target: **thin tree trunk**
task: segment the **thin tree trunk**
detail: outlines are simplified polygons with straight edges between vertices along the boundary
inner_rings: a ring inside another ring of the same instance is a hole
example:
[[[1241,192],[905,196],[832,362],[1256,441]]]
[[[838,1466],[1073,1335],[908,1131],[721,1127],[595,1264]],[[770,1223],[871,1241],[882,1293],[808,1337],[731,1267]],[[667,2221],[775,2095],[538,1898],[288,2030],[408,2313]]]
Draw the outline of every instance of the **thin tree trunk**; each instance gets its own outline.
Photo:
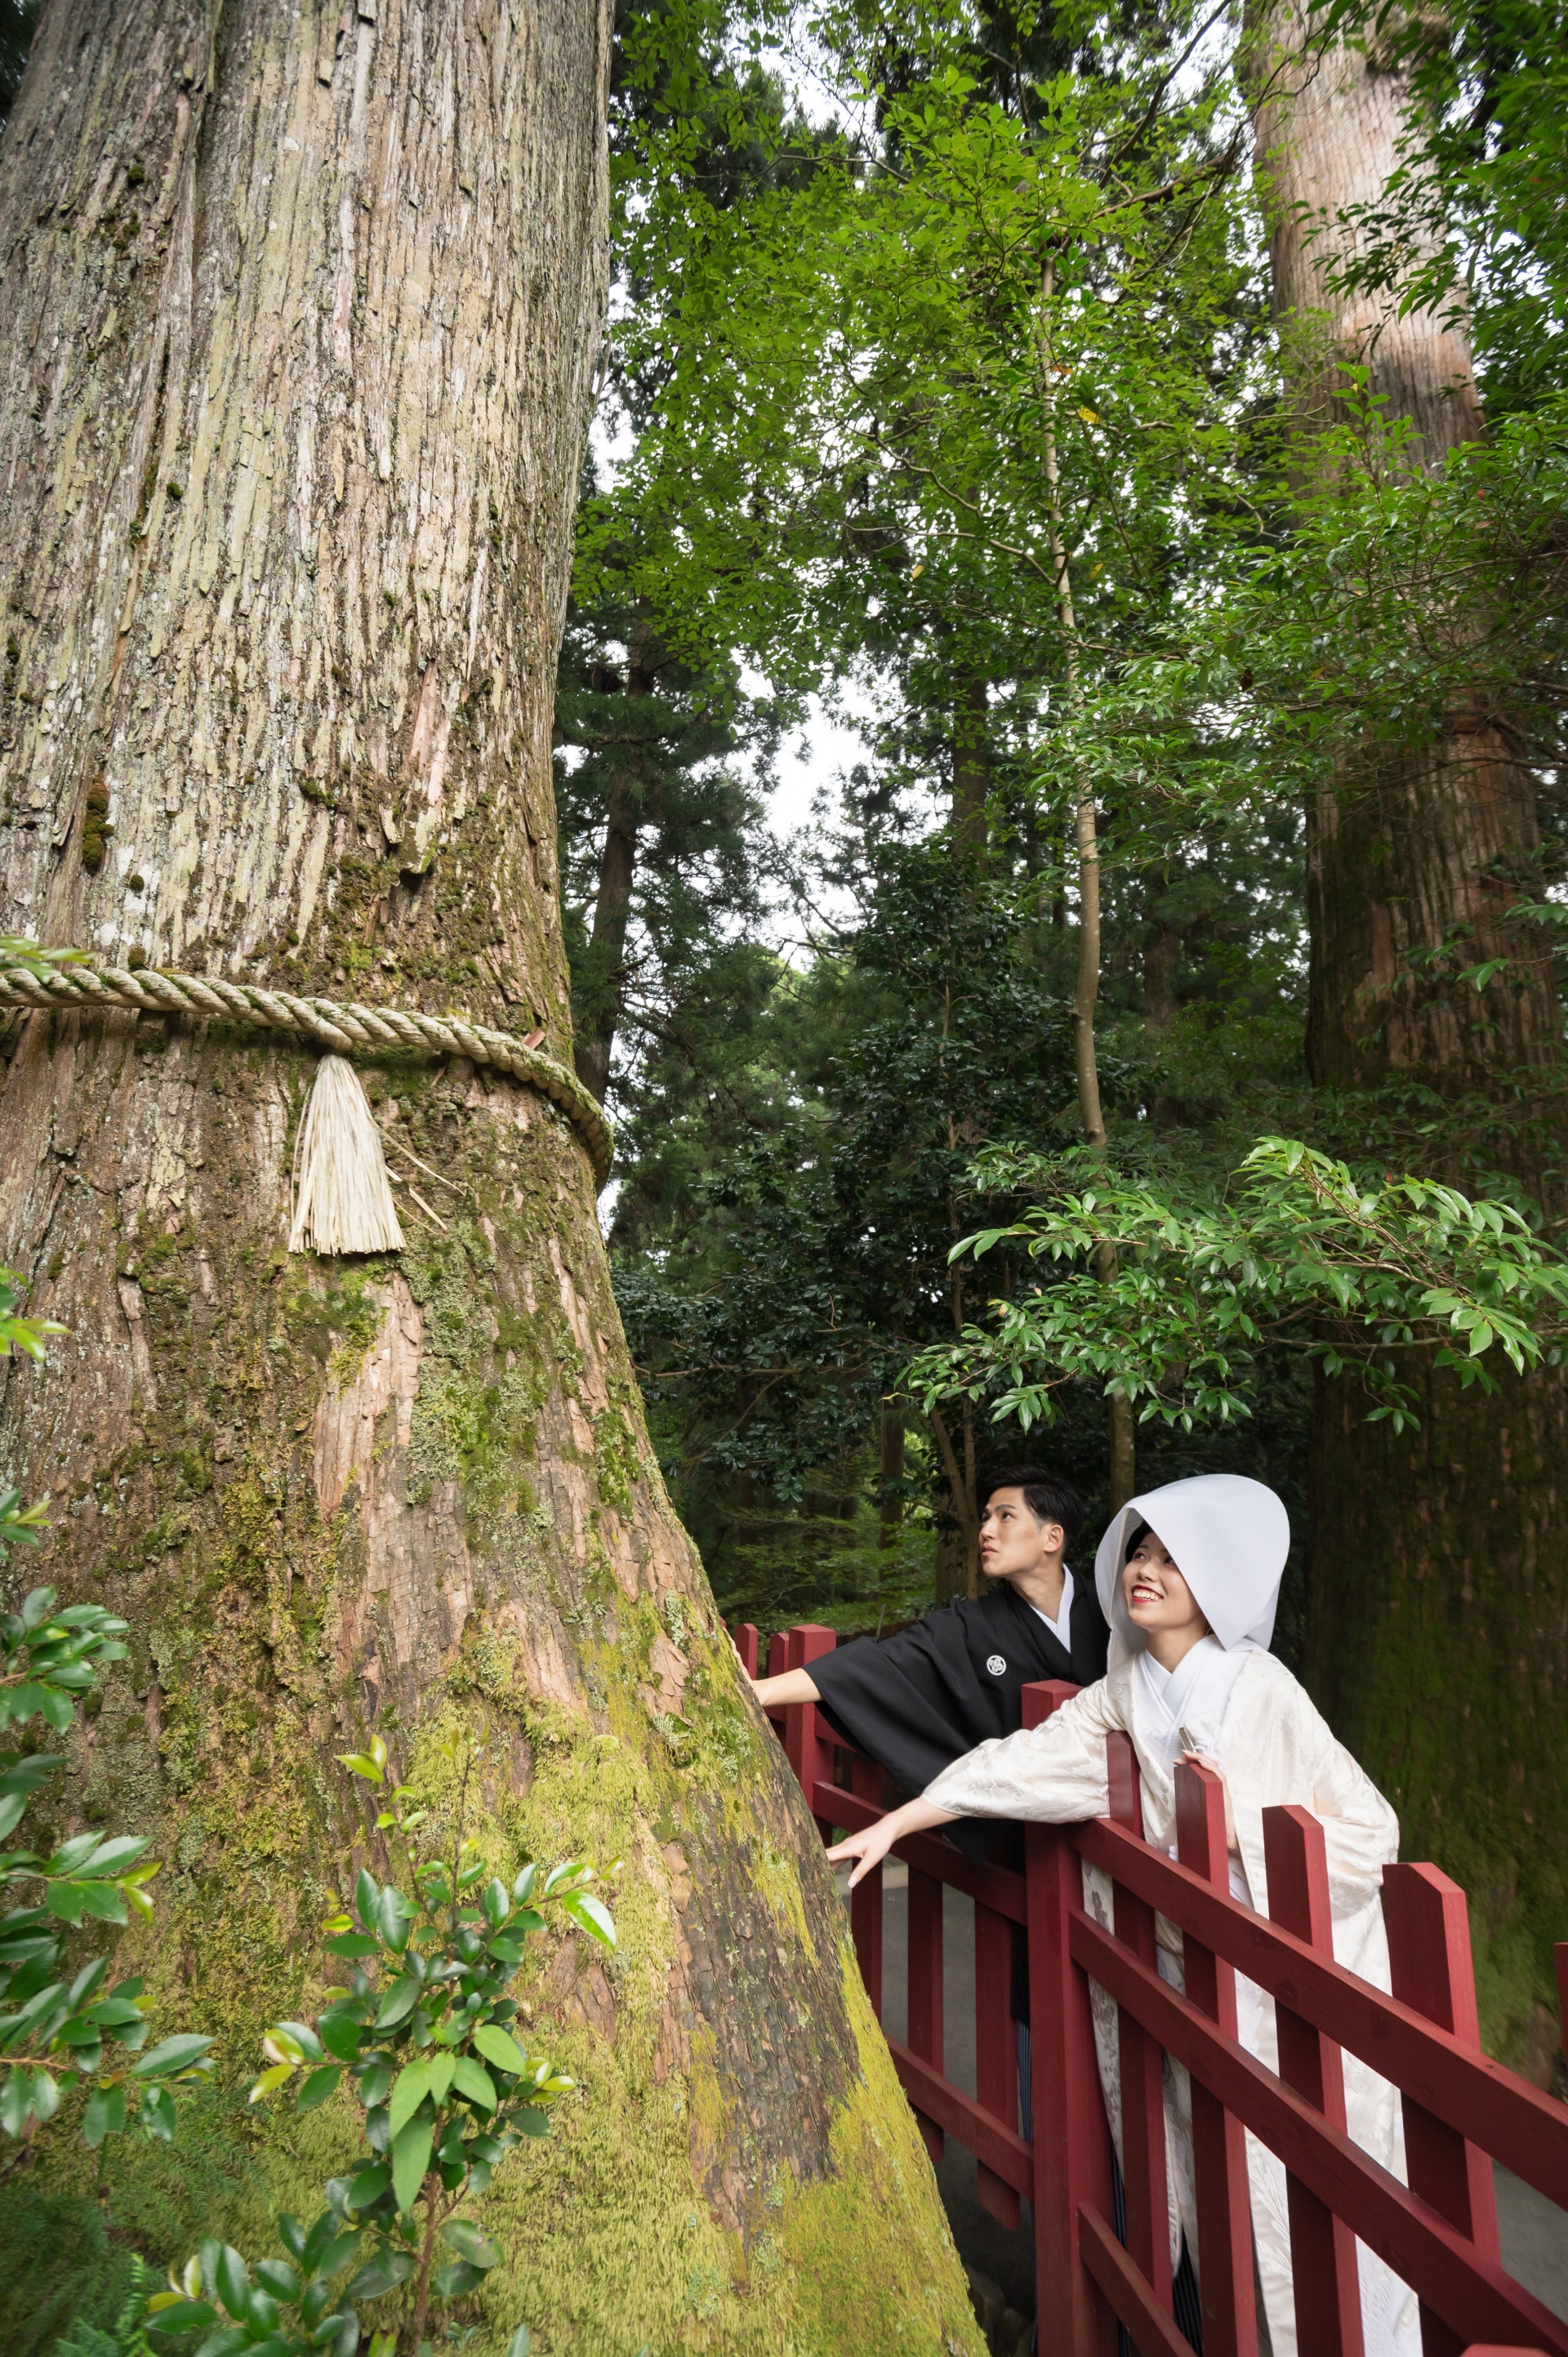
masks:
[[[379,1723],[445,1820],[436,1729],[460,1717],[490,1736],[482,1839],[499,1867],[532,1854],[612,1860],[621,1957],[609,1973],[559,1938],[531,1966],[532,2031],[582,2083],[555,2140],[505,2163],[486,2204],[508,2256],[478,2297],[492,2338],[527,2319],[553,2345],[682,2341],[699,2284],[706,2335],[729,2349],[972,2346],[966,2298],[912,2123],[844,1949],[844,1921],[801,1799],[746,1693],[701,1568],[665,1498],[614,1307],[585,1150],[543,1098],[492,1071],[394,1057],[363,1068],[395,1152],[430,1165],[403,1254],[331,1263],[286,1253],[289,1148],[314,1060],[299,1044],[216,1024],[90,1013],[29,1016],[13,1030],[0,1111],[0,1246],[71,1335],[42,1374],[8,1362],[0,1404],[7,1476],[55,1506],[42,1577],[124,1610],[135,1651],[82,1741],[79,1803],[87,1819],[154,1831],[166,1866],[154,1930],[129,1942],[160,2001],[160,2025],[210,2029],[227,2078],[250,2075],[263,2023],[320,2001],[319,1917],[356,1856],[380,1854],[332,1757]],[[0,576],[16,650],[2,759],[6,929],[300,989],[467,1011],[571,1052],[550,790],[551,703],[583,434],[606,290],[607,11],[574,0],[538,13],[473,0],[442,10],[54,0],[0,154],[5,349],[0,358]],[[340,2147],[295,2143],[289,2113],[265,2130],[271,2199],[308,2217]]]
[[[1079,1112],[1086,1142],[1102,1155],[1108,1144],[1100,1092],[1095,1028],[1101,962],[1100,855],[1096,807],[1092,791],[1080,791],[1074,810],[1079,894],[1078,960],[1073,1006],[1074,1055]],[[1047,525],[1063,642],[1069,708],[1078,706],[1080,675],[1080,644],[1075,611],[1070,559],[1064,534],[1055,420],[1056,394],[1050,349],[1049,307],[1054,292],[1054,264],[1047,259],[1043,272],[1039,332],[1039,375],[1047,496]],[[1107,1401],[1110,1503],[1113,1514],[1133,1495],[1136,1484],[1134,1428],[1130,1401],[1116,1394]],[[1094,1265],[1102,1283],[1116,1276],[1118,1264],[1114,1246],[1107,1243],[1098,1249]]]
[[[892,1545],[904,1519],[905,1502],[901,1487],[905,1474],[906,1425],[902,1411],[885,1408],[879,1421],[878,1481],[879,1545],[885,1549]]]
[[[1551,1926],[1568,1918],[1568,1766],[1553,1730],[1568,1674],[1568,1582],[1557,1537],[1556,1469],[1568,1448],[1568,1391],[1556,1370],[1484,1400],[1419,1363],[1404,1370],[1422,1399],[1417,1435],[1364,1421],[1364,1400],[1340,1384],[1320,1383],[1314,1426],[1314,1540],[1306,1662],[1308,1679],[1337,1728],[1401,1808],[1405,1855],[1434,1857],[1470,1889],[1488,2042],[1529,2068],[1550,2053]],[[1499,715],[1455,708],[1425,748],[1366,751],[1309,809],[1307,844],[1311,943],[1308,1056],[1314,1081],[1338,1091],[1409,1079],[1447,1099],[1491,1100],[1487,1155],[1537,1191],[1560,1116],[1530,1103],[1531,1073],[1561,1063],[1563,1024],[1549,963],[1530,929],[1506,925],[1540,840],[1532,785]],[[1305,19],[1287,5],[1252,32],[1248,63],[1261,181],[1270,207],[1273,281],[1295,414],[1305,434],[1339,415],[1347,362],[1366,366],[1369,390],[1417,429],[1412,463],[1429,467],[1484,431],[1466,344],[1453,322],[1329,288],[1324,265],[1357,242],[1345,209],[1379,199],[1395,167],[1411,92],[1404,78],[1356,50],[1305,56]],[[1506,975],[1481,996],[1457,974],[1495,956],[1509,960]]]
[[[983,857],[988,843],[987,804],[990,789],[989,690],[983,677],[961,676],[955,694],[952,720],[951,783],[950,802],[953,839],[960,852]]]
[[[639,828],[639,809],[633,781],[624,770],[618,770],[612,785],[590,942],[591,963],[596,992],[589,1028],[579,1032],[575,1050],[576,1073],[600,1104],[605,1101],[618,1015],[618,995],[636,866]]]
[[[942,1468],[950,1509],[959,1525],[959,1544],[949,1549],[945,1562],[939,1545],[938,1580],[939,1602],[961,1592],[973,1599],[980,1592],[979,1547],[980,1521],[976,1497],[976,1458],[972,1420],[966,1413],[961,1433],[961,1458],[944,1418],[935,1409],[928,1412]],[[943,1587],[944,1567],[949,1584]]]

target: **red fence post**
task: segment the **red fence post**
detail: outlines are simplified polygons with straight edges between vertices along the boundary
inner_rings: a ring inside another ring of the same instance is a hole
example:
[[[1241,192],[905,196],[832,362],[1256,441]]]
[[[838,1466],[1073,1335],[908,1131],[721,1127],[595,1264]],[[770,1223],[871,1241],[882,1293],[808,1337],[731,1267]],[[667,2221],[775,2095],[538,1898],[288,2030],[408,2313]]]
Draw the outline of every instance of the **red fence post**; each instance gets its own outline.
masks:
[[[852,1933],[869,1998],[879,2023],[882,2018],[884,1925],[883,1908],[883,1867],[879,1863],[851,1893]],[[881,1806],[883,1799],[883,1772],[870,1760],[855,1754],[852,1760],[852,1788],[857,1795]]]
[[[908,2042],[911,2051],[940,2073],[944,2070],[943,1885],[934,1877],[909,1867],[907,1908],[908,1953],[907,1981]],[[915,2116],[932,2163],[945,2157],[945,2136],[941,2128],[917,2109]]]
[[[742,1621],[729,1632],[743,1668],[748,1677],[755,1681],[757,1675],[758,1661],[759,1635],[757,1624]]]
[[[1165,2145],[1163,2050],[1124,2007],[1119,2012],[1118,2046],[1122,2128],[1122,2162],[1126,2212],[1126,2248],[1165,2310],[1172,2309],[1172,2291]],[[1125,1733],[1107,1738],[1110,1817],[1142,1839],[1144,1833],[1140,1778],[1133,1747]],[[1119,1886],[1114,1889],[1115,1935],[1153,1969],[1156,1966],[1155,1910]]]
[[[767,1668],[768,1676],[772,1677],[782,1674],[788,1666],[789,1640],[785,1631],[775,1631],[769,1640]]]
[[[790,1705],[786,1709],[784,1739],[786,1753],[804,1793],[811,1795],[819,1781],[833,1781],[832,1740],[821,1719],[815,1704]],[[809,1668],[811,1663],[837,1648],[837,1634],[833,1630],[816,1624],[797,1624],[789,1631],[785,1669]],[[832,1828],[819,1818],[818,1824],[825,1840],[831,1840]]]
[[[1240,2123],[1194,2076],[1191,2088],[1204,2357],[1257,2357],[1250,2196],[1244,2130]],[[1223,1781],[1211,1770],[1179,1762],[1176,1773],[1178,1860],[1224,1893],[1230,1891]],[[1187,1996],[1232,2040],[1238,2035],[1234,1972],[1188,1933],[1183,1935]]]
[[[1352,2228],[1290,2173],[1287,2190],[1299,2357],[1363,2357],[1364,2345],[1356,2240]],[[1285,1804],[1264,1809],[1262,1818],[1270,1919],[1322,1953],[1332,1955],[1332,1931],[1325,1838],[1322,1826],[1306,1809]],[[1340,2130],[1346,2127],[1343,2065],[1340,2049],[1276,1998],[1280,2077]]]
[[[1018,2126],[1016,2040],[1010,2008],[1012,1943],[1012,1925],[1005,1918],[977,1901],[974,1906],[974,1983],[977,2100],[1015,2132]],[[977,2164],[977,2199],[1004,2228],[1017,2228],[1021,2217],[1017,2191],[983,2164]]]
[[[1082,1905],[1082,1866],[1066,1831],[1054,1825],[1031,1824],[1026,1828],[1026,1898],[1028,1932],[1034,2136],[1034,2197],[1040,2357],[1111,2357],[1115,2346],[1114,2317],[1082,2264],[1080,2211],[1089,2205],[1109,2224],[1112,2210],[1110,2140],[1096,2065],[1087,1977],[1070,1960],[1070,1918]],[[1039,1725],[1077,1690],[1063,1681],[1026,1684],[1022,1695],[1025,1727]]]
[[[1459,1886],[1429,1864],[1401,1864],[1383,1868],[1382,1908],[1389,1943],[1393,1996],[1476,2050],[1480,2049],[1466,1894]],[[1478,2255],[1496,2261],[1499,2256],[1494,2182],[1489,2156],[1408,2094],[1402,2096],[1409,2188],[1475,2244]],[[1464,2340],[1423,2301],[1421,2314],[1423,2357],[1460,2357]]]

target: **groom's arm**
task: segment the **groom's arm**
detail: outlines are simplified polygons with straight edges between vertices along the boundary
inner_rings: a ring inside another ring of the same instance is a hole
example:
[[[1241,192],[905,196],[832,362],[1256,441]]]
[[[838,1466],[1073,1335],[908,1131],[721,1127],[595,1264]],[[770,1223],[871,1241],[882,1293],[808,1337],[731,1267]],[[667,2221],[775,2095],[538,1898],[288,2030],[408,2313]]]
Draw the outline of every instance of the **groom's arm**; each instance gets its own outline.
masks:
[[[753,1681],[753,1693],[763,1708],[818,1702],[821,1698],[819,1689],[806,1670],[798,1668],[779,1674]]]

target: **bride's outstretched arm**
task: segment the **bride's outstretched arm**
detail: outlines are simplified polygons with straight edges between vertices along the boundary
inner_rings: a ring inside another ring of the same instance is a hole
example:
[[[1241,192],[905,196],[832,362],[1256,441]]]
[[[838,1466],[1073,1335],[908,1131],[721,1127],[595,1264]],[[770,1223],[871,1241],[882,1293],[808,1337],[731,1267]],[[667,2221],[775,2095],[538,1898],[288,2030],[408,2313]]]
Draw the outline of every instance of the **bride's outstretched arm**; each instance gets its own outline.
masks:
[[[852,1889],[884,1857],[897,1840],[908,1835],[954,1822],[961,1813],[944,1810],[923,1798],[916,1798],[886,1815],[863,1832],[852,1835],[825,1853],[832,1863],[852,1859],[858,1861],[849,1881]]]

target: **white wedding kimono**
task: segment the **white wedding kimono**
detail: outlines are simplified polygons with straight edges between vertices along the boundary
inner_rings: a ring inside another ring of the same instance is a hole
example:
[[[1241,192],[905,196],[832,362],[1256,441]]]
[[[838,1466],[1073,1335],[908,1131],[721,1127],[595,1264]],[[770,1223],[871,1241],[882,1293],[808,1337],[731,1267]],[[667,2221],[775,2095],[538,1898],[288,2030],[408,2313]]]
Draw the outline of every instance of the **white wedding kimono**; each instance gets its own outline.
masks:
[[[1070,1700],[1045,1726],[980,1745],[928,1786],[925,1798],[953,1813],[1072,1823],[1108,1813],[1105,1736],[1119,1729],[1131,1735],[1140,1765],[1145,1838],[1175,1854],[1175,1767],[1184,1729],[1204,1755],[1219,1759],[1230,1793],[1240,1856],[1231,1857],[1232,1895],[1267,1914],[1262,1810],[1293,1803],[1311,1810],[1325,1828],[1335,1960],[1381,1990],[1391,1986],[1380,1893],[1381,1868],[1397,1857],[1398,1825],[1392,1810],[1327,1726],[1293,1674],[1261,1647],[1256,1631],[1272,1620],[1284,1545],[1278,1545],[1265,1615],[1253,1594],[1240,1602],[1252,1633],[1239,1632],[1232,1616],[1224,1644],[1214,1587],[1196,1572],[1204,1535],[1183,1525],[1199,1502],[1208,1524],[1225,1499],[1172,1501],[1178,1492],[1261,1487],[1235,1477],[1203,1477],[1132,1502],[1101,1543],[1112,1570],[1099,1584],[1113,1633],[1108,1675]],[[1215,1631],[1169,1677],[1145,1660],[1119,1598],[1127,1525],[1141,1514],[1167,1544]],[[1250,2132],[1247,2140],[1255,2255],[1273,2357],[1295,2357],[1296,2339],[1284,2167]],[[1372,2252],[1359,2244],[1366,2357],[1420,2357],[1419,2319],[1414,2294]],[[1347,2051],[1344,2071],[1348,2134],[1362,2148],[1404,2180],[1402,2127],[1397,2090]],[[1173,2267],[1184,2233],[1199,2275],[1188,2076],[1167,2058],[1165,2115]],[[1237,1974],[1238,2033],[1242,2045],[1271,2070],[1278,2070],[1273,2000]],[[1101,2076],[1119,2155],[1122,2129],[1114,2002],[1091,1984]],[[1159,1970],[1175,1986],[1182,1986],[1182,1933],[1161,1915],[1155,1919]],[[1110,1930],[1112,1896],[1107,1877],[1085,1867],[1086,1907]]]

